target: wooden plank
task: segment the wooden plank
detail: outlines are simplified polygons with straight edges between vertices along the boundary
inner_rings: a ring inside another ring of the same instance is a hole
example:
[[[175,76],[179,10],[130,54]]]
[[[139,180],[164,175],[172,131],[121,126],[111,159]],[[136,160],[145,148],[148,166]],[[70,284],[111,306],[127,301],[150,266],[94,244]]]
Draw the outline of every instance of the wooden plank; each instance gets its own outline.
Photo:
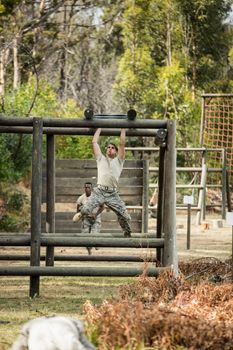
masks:
[[[126,204],[127,205],[141,205],[142,203],[142,188],[137,187],[133,188],[128,187],[130,188],[125,187],[127,188],[122,188],[119,190],[119,194],[122,199]],[[81,187],[79,190],[70,188],[56,188],[56,203],[76,203],[78,197],[82,194],[83,194],[83,188],[81,191]],[[42,202],[45,203],[46,201],[46,190],[44,187],[42,190]]]
[[[91,182],[95,187],[96,183],[96,179],[94,179],[90,177],[82,178],[83,179],[77,178],[62,177],[56,179],[56,187],[66,187],[81,188],[83,189],[85,182]],[[138,186],[142,186],[142,177],[131,177],[127,178],[121,178],[119,182],[119,187],[127,186],[134,186],[132,187]],[[46,183],[45,178],[43,184],[45,185]]]
[[[96,178],[97,176],[97,169],[88,169],[81,168],[83,169],[56,169],[56,178],[60,177],[79,178],[93,177]],[[124,167],[121,175],[121,179],[122,178],[126,177],[127,178],[131,176],[138,177],[142,176],[142,169],[134,168],[130,169],[126,169]]]
[[[80,188],[80,186],[76,188],[75,186],[73,187],[67,186],[69,187],[60,187],[56,186],[56,195],[70,195],[78,193],[83,193],[83,189],[82,185]],[[119,193],[120,195],[129,196],[127,195],[135,196],[142,195],[142,187],[137,186],[131,187],[128,186],[124,187],[120,187],[119,189]]]
[[[72,227],[68,228],[61,225],[56,225],[56,230],[55,228],[56,233],[62,233],[66,232],[69,234],[74,234],[81,233],[81,227]],[[122,230],[120,226],[118,225],[119,226],[114,226],[114,229],[111,225],[111,227],[107,226],[102,226],[100,234],[109,233],[110,229],[112,234],[118,233],[122,233]],[[141,223],[136,223],[131,226],[132,228],[132,232],[139,233],[141,233]],[[42,231],[45,232],[45,227],[42,227]]]
[[[96,164],[96,160],[94,159],[63,159],[61,160],[56,160],[56,168],[64,168],[68,169],[77,168],[87,168],[85,169],[93,168],[97,169]],[[142,160],[126,159],[124,163],[124,168],[128,168],[126,167],[133,168],[138,168],[143,167]]]
[[[61,220],[65,221],[69,221],[73,224],[72,219],[75,213],[75,211],[73,212],[57,212],[55,213],[55,217],[56,221]],[[101,215],[102,221],[110,221],[115,220],[117,219],[117,215],[111,210],[107,211],[104,211]],[[139,210],[136,212],[132,212],[129,210],[127,211],[130,213],[132,221],[133,220],[140,220],[141,218],[141,211]],[[45,223],[46,214],[45,212],[42,212],[42,219]]]
[[[77,200],[77,196],[78,196],[82,193],[78,194],[78,192],[76,196],[76,194],[72,195],[56,195],[56,203],[68,203],[72,204],[73,202],[74,206]],[[140,195],[138,196],[127,196],[121,195],[121,199],[125,202],[126,205],[141,205],[141,199],[142,199]],[[45,198],[43,198],[43,202],[45,202]]]

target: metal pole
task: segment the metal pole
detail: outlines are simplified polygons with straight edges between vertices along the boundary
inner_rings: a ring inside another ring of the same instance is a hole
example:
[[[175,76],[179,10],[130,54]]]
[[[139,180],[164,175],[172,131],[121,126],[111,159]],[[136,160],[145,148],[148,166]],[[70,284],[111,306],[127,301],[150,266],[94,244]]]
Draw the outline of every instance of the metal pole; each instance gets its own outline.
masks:
[[[142,161],[143,167],[143,200],[142,205],[143,209],[142,218],[142,233],[148,233],[148,204],[149,198],[148,194],[149,188],[149,162],[148,160],[144,160]]]
[[[131,129],[129,128],[136,129],[159,129],[161,128],[166,129],[167,121],[165,120],[147,119],[130,121],[128,120],[113,120],[115,119],[107,120],[89,120],[73,118],[43,118],[43,123],[44,127],[57,127],[68,128],[66,127],[75,128],[113,128],[113,129],[117,128],[121,129],[122,128]],[[33,126],[33,118],[17,118],[11,117],[13,118],[0,117],[0,126]],[[65,130],[63,130],[63,131],[65,135]]]
[[[176,126],[175,121],[169,120],[167,123],[167,142],[165,158],[165,175],[164,198],[164,211],[163,215],[164,229],[164,255],[163,253],[164,266],[173,266],[174,272],[177,276],[178,272],[178,262],[176,242],[176,147]]]
[[[165,149],[164,147],[160,147],[159,156],[159,164],[158,183],[158,194],[157,213],[157,237],[160,238],[162,237],[163,225],[163,214],[164,194],[164,171],[165,153]],[[157,258],[161,263],[162,261],[162,251],[158,247],[157,252]]]
[[[60,135],[93,135],[96,129],[92,128],[68,127],[64,128],[62,126],[58,127],[43,127],[43,134]],[[31,126],[0,126],[0,133],[15,133],[32,134],[33,130]],[[126,130],[126,136],[142,136],[155,137],[158,129],[153,130],[151,129],[137,129],[134,128]],[[120,129],[116,128],[115,129],[110,128],[102,130],[101,135],[108,136],[119,136],[120,132]]]
[[[204,132],[205,115],[205,98],[206,97],[202,96],[201,114],[201,118],[200,133],[200,143],[201,147],[203,146]]]
[[[47,203],[46,208],[46,233],[55,233],[55,144],[54,135],[47,135],[47,151],[46,174],[46,199]],[[46,266],[54,266],[54,247],[49,245],[46,249]]]
[[[164,245],[164,238],[126,238],[122,237],[120,238],[109,236],[110,237],[83,236],[71,236],[46,234],[42,235],[40,240],[41,246],[74,247],[107,247],[130,248],[155,248],[160,247],[161,249]],[[6,236],[2,237],[0,235],[0,246],[29,246],[31,241],[29,235],[17,235],[19,236],[9,237]]]
[[[222,219],[226,219],[226,195],[227,189],[226,191],[226,186],[227,178],[226,180],[227,166],[226,151],[224,148],[222,151]]]
[[[40,256],[41,222],[41,204],[42,182],[42,139],[43,135],[42,131],[43,127],[43,120],[40,118],[33,118],[33,138],[32,161],[32,185],[31,192],[31,251],[30,266],[40,266]],[[34,297],[39,295],[40,276],[30,276],[30,297]]]
[[[202,166],[201,181],[201,189],[199,192],[198,204],[198,208],[200,208],[200,210],[197,214],[197,225],[200,225],[203,218],[204,203],[206,183],[207,170],[207,166],[204,162]]]
[[[229,175],[227,170],[226,173],[226,188],[227,194],[226,192],[227,198],[228,211],[230,212],[232,211],[231,202],[231,193],[229,183]]]
[[[232,273],[232,283],[233,281],[233,225],[232,228],[232,265],[231,263],[232,267],[231,265]]]
[[[141,275],[145,271],[144,267],[123,267],[119,268],[115,267],[89,267],[85,266],[75,267],[41,267],[33,266],[35,267],[21,266],[15,267],[0,267],[0,276],[28,276],[35,277],[39,278],[39,276],[98,276],[106,276],[115,277],[119,276],[124,277],[137,276]],[[146,272],[147,276],[156,277],[158,276],[160,272],[167,270],[170,268],[158,267],[147,267]]]
[[[187,207],[187,250],[191,249],[190,248],[190,244],[191,230],[191,204],[188,204]]]

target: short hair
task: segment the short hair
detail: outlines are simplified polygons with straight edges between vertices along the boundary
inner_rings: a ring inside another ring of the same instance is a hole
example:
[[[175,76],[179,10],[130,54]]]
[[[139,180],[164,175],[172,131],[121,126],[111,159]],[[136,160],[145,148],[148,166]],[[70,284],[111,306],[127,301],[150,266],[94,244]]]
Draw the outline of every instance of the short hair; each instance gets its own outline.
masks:
[[[107,146],[110,145],[114,146],[115,149],[118,153],[118,148],[116,144],[112,142],[108,142]]]
[[[92,188],[92,183],[90,182],[85,182],[84,185],[85,188],[87,186],[85,185],[90,185]]]

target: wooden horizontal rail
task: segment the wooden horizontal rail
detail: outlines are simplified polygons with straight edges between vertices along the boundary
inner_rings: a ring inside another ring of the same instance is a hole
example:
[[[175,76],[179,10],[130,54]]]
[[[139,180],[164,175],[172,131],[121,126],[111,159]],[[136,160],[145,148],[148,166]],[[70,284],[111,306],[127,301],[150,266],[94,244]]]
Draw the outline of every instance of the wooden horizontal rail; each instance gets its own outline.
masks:
[[[233,94],[229,93],[205,93],[200,96],[204,97],[233,97]]]
[[[145,239],[135,238],[126,238],[124,237],[120,238],[110,237],[112,238],[104,237],[66,237],[66,232],[63,237],[50,234],[44,235],[41,236],[41,246],[78,247],[107,247],[130,248],[162,248],[164,245],[164,238],[149,238]],[[0,236],[0,246],[28,246],[31,244],[31,240],[30,236],[17,236]]]
[[[200,185],[195,184],[197,185],[181,184],[177,184],[176,187],[178,189],[186,188],[195,189],[203,189],[203,187],[204,186]],[[212,184],[206,184],[205,188],[222,188],[222,185]],[[151,184],[150,183],[149,188],[158,188],[158,185],[156,184]]]
[[[95,131],[95,128],[70,128],[68,127],[64,129],[65,128],[57,127],[47,127],[43,128],[43,134],[62,135],[93,135]],[[32,134],[33,130],[32,127],[12,126],[0,126],[0,132],[2,133],[25,134]],[[137,129],[133,128],[135,129],[127,129],[126,132],[126,136],[146,136],[155,137],[157,130],[155,129]],[[106,136],[119,136],[120,134],[120,129],[104,129],[101,131],[101,135]]]
[[[186,206],[178,205],[176,206],[176,210],[187,210],[187,204]],[[194,211],[200,211],[201,209],[199,207],[195,206],[191,206],[191,210]]]
[[[202,170],[202,168],[200,167],[177,167],[176,170],[178,172],[201,172]],[[221,168],[208,168],[207,171],[210,172],[221,172],[224,170]],[[149,167],[149,172],[158,172],[159,170],[159,168],[157,167]]]
[[[107,261],[111,262],[115,261],[120,262],[155,262],[158,260],[155,258],[151,257],[127,256],[123,255],[119,256],[103,255],[56,255],[58,256],[54,256],[54,260],[57,261]],[[30,256],[28,255],[2,254],[4,255],[0,255],[0,260],[3,261],[30,261]],[[44,255],[40,256],[40,261],[45,261],[46,257]]]
[[[99,277],[103,276],[126,277],[133,277],[138,276],[144,273],[144,268],[128,267],[115,268],[113,267],[89,267],[85,266],[81,267],[40,267],[34,266],[28,267],[17,266],[13,267],[0,267],[0,276],[92,276]],[[157,276],[163,271],[168,270],[168,268],[162,267],[147,267],[147,275],[152,277]]]
[[[107,120],[89,120],[73,118],[43,118],[43,127],[55,127],[68,128],[66,127],[75,128],[122,128],[131,129],[129,128],[138,129],[136,128],[143,129],[157,129],[162,128],[167,129],[167,122],[170,122],[165,120],[149,119],[138,120],[138,119],[132,121],[126,120],[113,120],[115,119]],[[0,126],[33,126],[33,117],[25,118],[20,118],[12,117],[8,118],[4,117],[0,117]],[[66,130],[62,129],[63,133],[64,134]]]
[[[179,148],[179,147],[175,149],[178,151],[185,151],[183,152],[198,151],[202,152],[205,151],[222,151],[225,149],[221,148],[206,148],[202,147],[196,148]],[[126,147],[125,149],[127,150],[136,151],[159,151],[159,147]]]

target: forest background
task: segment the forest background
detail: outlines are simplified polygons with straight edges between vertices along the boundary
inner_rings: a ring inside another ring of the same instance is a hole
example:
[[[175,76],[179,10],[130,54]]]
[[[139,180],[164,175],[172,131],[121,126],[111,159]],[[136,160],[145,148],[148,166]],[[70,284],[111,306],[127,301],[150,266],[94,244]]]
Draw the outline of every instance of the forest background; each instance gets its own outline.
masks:
[[[84,109],[91,108],[98,113],[125,113],[130,108],[136,109],[138,118],[173,119],[177,121],[177,146],[182,147],[198,146],[199,140],[201,112],[201,94],[206,93],[233,93],[233,32],[230,18],[233,0],[55,0],[0,0],[0,117],[27,117],[32,116],[70,118],[83,118]],[[0,134],[0,230],[13,230],[27,226],[27,221],[22,213],[27,199],[23,191],[17,190],[16,184],[30,182],[31,160],[31,135]],[[56,136],[56,158],[92,158],[90,136]],[[129,138],[128,146],[146,145],[147,140],[139,138]]]

